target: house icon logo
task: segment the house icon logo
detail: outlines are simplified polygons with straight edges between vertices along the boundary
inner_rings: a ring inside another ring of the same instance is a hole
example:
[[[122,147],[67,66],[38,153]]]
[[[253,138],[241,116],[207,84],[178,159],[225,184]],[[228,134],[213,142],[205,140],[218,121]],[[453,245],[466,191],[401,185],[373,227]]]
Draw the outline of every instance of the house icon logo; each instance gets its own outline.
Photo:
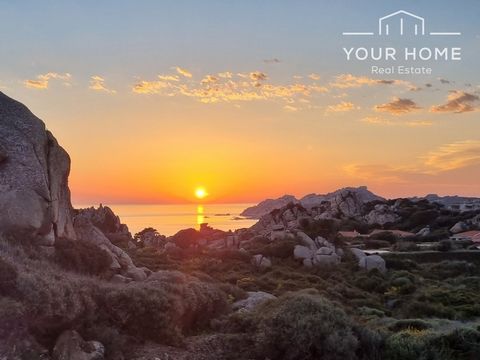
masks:
[[[390,35],[390,31],[393,31],[393,29],[397,29],[397,33],[402,36],[410,31],[415,35],[425,35],[425,20],[424,18],[403,10],[398,11],[380,18],[379,23],[378,35]]]
[[[425,18],[404,10],[397,11],[379,18],[378,23],[378,35],[381,36],[397,35],[404,36],[422,36],[426,35],[435,36],[457,36],[462,34],[459,32],[426,32]],[[343,32],[342,35],[347,36],[372,36],[376,34],[373,32]]]

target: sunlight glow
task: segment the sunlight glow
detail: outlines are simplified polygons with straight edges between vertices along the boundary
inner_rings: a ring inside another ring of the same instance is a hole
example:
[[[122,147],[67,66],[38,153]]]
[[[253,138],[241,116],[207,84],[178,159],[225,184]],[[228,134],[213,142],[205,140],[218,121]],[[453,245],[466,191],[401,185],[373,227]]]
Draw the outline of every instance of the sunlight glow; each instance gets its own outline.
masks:
[[[201,199],[205,198],[208,194],[204,188],[202,187],[200,187],[195,190],[195,197],[199,199]]]

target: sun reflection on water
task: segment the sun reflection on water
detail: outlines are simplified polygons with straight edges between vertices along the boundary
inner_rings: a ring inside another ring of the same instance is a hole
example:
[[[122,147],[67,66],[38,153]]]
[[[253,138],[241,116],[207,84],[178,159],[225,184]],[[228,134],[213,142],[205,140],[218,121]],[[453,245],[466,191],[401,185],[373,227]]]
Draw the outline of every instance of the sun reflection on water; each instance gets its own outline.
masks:
[[[203,205],[198,205],[197,208],[197,228],[199,229],[201,224],[205,222],[204,209]]]

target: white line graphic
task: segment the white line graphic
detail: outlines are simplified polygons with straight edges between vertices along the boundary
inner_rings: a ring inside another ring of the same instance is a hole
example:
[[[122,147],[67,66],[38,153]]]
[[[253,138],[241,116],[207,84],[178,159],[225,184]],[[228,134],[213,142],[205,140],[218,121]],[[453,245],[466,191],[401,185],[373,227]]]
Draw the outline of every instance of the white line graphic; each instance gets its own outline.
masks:
[[[392,29],[398,29],[398,20],[399,22],[399,34],[403,36],[412,32],[415,35],[426,35],[425,26],[425,19],[412,13],[403,10],[399,10],[378,19],[378,35],[390,35]],[[459,36],[463,34],[460,32],[429,32],[428,35],[433,36]],[[347,36],[372,36],[376,34],[373,32],[343,32],[342,35]],[[411,19],[406,22],[405,24],[405,19]]]
[[[372,32],[343,32],[342,35],[351,36],[358,36],[356,35],[360,36],[369,35],[374,35],[374,33]]]

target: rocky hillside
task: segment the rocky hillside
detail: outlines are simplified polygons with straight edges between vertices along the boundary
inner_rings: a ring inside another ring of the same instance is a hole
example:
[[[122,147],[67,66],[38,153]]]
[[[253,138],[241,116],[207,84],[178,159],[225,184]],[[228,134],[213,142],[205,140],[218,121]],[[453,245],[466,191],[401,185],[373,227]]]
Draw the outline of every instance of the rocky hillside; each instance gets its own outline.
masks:
[[[267,214],[276,209],[282,208],[284,206],[290,203],[298,203],[298,200],[294,196],[290,195],[285,195],[281,197],[276,199],[267,199],[254,206],[247,208],[239,215],[252,218],[259,218],[264,215]]]
[[[254,206],[250,207],[243,211],[241,215],[253,218],[260,218],[265,215],[276,209],[280,209],[288,204],[300,204],[307,209],[310,209],[323,206],[329,203],[331,207],[337,210],[342,211],[348,214],[352,213],[356,211],[355,207],[358,207],[368,202],[385,200],[385,199],[371,192],[364,186],[357,187],[359,188],[349,187],[343,188],[327,194],[308,194],[299,200],[291,195],[286,195],[277,199],[267,199]],[[350,197],[359,203],[355,204],[351,201],[346,201]]]

